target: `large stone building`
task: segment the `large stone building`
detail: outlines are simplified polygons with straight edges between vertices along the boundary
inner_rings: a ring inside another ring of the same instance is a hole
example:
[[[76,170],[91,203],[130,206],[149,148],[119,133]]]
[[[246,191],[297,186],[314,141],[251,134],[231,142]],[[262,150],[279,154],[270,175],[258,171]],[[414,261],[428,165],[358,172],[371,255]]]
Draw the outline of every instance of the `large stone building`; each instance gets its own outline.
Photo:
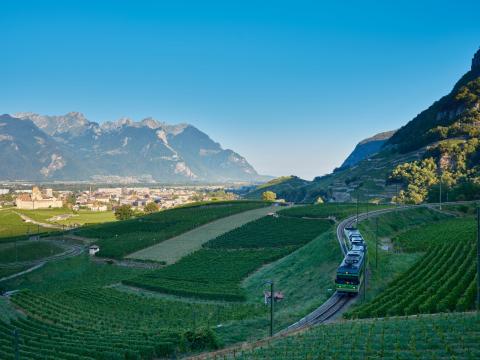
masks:
[[[22,209],[32,210],[36,209],[55,208],[60,208],[64,206],[62,200],[59,200],[54,197],[53,196],[51,191],[47,191],[47,195],[44,196],[38,187],[34,186],[31,194],[22,194],[16,197],[16,204],[17,208]]]

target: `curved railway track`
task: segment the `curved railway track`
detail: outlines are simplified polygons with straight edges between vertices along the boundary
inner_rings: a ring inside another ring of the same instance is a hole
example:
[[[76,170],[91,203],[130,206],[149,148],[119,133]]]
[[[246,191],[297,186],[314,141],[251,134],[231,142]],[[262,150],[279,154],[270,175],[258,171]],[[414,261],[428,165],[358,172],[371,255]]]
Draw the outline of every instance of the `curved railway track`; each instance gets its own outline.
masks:
[[[321,323],[331,319],[336,315],[347,307],[347,305],[351,303],[355,297],[335,292],[332,296],[325,301],[322,305],[306,316],[288,327],[281,332],[282,333],[303,328],[309,326]],[[357,216],[355,215],[342,220],[337,226],[336,233],[340,248],[344,256],[345,256],[349,249],[349,245],[344,235],[345,228],[350,227],[357,222]],[[358,215],[358,222],[373,216],[377,216],[388,212],[402,210],[409,208],[409,206],[404,206],[400,207],[397,207],[371,211],[367,213],[362,213]]]

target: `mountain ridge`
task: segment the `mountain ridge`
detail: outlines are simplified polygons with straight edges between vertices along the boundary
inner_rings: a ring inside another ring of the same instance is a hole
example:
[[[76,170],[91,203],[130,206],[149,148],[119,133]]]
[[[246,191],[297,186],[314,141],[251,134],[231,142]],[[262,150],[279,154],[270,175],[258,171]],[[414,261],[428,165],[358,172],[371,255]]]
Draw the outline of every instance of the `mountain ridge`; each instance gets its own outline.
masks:
[[[172,125],[154,119],[150,117],[137,121],[127,118],[101,123],[89,121],[81,112],[70,112],[64,115],[52,116],[26,112],[11,115],[5,114],[0,117],[0,144],[2,167],[2,178],[6,180],[97,180],[114,176],[132,178],[142,181],[177,182],[259,182],[270,178],[258,174],[245,158],[232,150],[222,148],[220,144],[192,125],[184,123]],[[22,163],[24,166],[15,169],[15,163]]]
[[[388,138],[362,154],[361,150],[362,146],[372,141],[370,137],[366,143],[360,142],[350,156],[355,157],[344,160],[348,165],[336,169],[331,174],[317,177],[311,182],[303,183],[293,188],[282,188],[283,196],[288,200],[303,202],[313,202],[320,196],[325,200],[343,202],[356,200],[378,202],[420,203],[428,199],[439,200],[439,183],[443,183],[450,195],[460,200],[480,198],[480,48],[472,58],[471,68],[456,82],[451,91],[404,125]]]

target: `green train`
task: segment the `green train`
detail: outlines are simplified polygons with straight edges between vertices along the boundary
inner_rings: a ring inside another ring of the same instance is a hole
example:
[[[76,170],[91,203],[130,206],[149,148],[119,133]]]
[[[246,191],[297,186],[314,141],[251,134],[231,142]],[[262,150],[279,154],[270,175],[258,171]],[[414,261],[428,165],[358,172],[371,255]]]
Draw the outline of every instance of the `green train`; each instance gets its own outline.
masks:
[[[335,282],[336,291],[338,292],[352,294],[357,294],[360,290],[364,280],[365,264],[366,245],[361,235],[357,229],[347,228],[345,231],[345,235],[349,240],[350,248],[337,270]]]

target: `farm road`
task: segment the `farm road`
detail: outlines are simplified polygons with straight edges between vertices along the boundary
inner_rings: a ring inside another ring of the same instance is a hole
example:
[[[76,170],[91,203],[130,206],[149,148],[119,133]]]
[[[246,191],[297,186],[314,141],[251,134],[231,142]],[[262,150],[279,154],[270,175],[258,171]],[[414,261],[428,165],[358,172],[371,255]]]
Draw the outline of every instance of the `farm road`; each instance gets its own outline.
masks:
[[[256,209],[247,211],[227,217],[219,219],[167,240],[160,243],[128,255],[127,258],[160,261],[164,261],[168,264],[172,264],[181,258],[201,248],[203,244],[212,239],[234,229],[247,223],[258,219],[266,215],[271,212],[275,212],[283,208],[281,207],[270,206],[264,208]]]

